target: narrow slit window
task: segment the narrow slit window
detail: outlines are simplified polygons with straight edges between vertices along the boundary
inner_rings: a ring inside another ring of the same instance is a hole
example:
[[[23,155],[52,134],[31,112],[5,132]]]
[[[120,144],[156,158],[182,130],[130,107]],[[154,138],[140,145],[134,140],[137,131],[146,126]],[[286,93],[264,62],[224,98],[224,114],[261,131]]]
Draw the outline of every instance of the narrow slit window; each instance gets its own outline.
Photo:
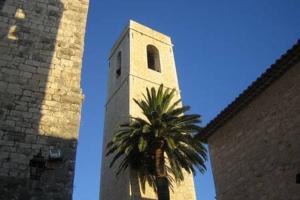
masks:
[[[156,47],[152,45],[148,45],[147,48],[147,64],[149,69],[154,70],[158,72],[161,72],[160,62],[159,53],[158,49]]]
[[[4,6],[6,0],[0,0],[0,11],[2,11],[2,9]]]
[[[121,75],[121,71],[122,61],[122,53],[120,52],[118,52],[117,57],[116,73],[117,78]]]

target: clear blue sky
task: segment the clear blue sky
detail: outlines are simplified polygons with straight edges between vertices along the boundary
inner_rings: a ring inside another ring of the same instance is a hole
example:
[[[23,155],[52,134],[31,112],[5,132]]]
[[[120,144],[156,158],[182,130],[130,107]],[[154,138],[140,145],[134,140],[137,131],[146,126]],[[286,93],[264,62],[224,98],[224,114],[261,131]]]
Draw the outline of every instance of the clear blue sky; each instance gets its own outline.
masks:
[[[74,187],[74,200],[98,200],[101,152],[102,141],[104,108],[106,93],[106,87],[108,71],[108,55],[112,45],[130,18],[155,29],[172,37],[174,45],[175,57],[183,101],[192,107],[192,112],[201,114],[203,118],[203,126],[215,116],[289,48],[300,38],[300,0],[292,0],[189,0],[185,1],[181,0],[90,0],[90,6],[88,18],[82,78],[82,85],[85,96],[83,107],[79,142],[76,165],[76,171]],[[195,179],[198,200],[215,200],[214,184],[209,162],[207,162],[208,170],[204,175],[197,175]]]

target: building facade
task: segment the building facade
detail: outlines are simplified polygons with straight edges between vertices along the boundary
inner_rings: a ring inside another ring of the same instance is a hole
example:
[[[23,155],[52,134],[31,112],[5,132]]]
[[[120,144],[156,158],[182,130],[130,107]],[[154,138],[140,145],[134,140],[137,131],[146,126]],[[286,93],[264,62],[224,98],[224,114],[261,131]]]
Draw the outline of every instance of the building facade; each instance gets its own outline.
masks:
[[[129,171],[116,177],[116,168],[109,168],[110,159],[105,157],[105,146],[112,138],[113,133],[117,130],[119,124],[129,121],[129,116],[137,117],[142,115],[141,111],[134,102],[132,98],[141,99],[143,94],[146,90],[146,88],[157,87],[161,84],[169,88],[175,88],[177,92],[177,97],[180,98],[180,95],[178,83],[171,39],[167,36],[131,20],[128,25],[112,48],[109,60],[109,74],[108,91],[106,107],[102,163],[100,200],[120,200],[135,199],[139,200],[144,199],[157,199],[153,190],[147,186],[145,194],[141,191],[139,184],[134,173]],[[195,195],[194,184],[192,175],[187,174],[184,182],[179,185],[175,185],[174,192],[170,194],[172,200],[180,200],[184,199],[195,200]]]
[[[88,0],[0,0],[0,7],[0,199],[11,200],[37,200],[72,199],[72,193],[76,150],[80,118],[81,106],[83,98],[80,82],[85,30],[88,7]]]
[[[300,79],[300,39],[290,50],[279,59],[263,74],[213,120],[212,120],[198,136],[205,137],[208,141],[217,195],[217,200],[230,200],[234,199],[253,200],[259,199],[274,200],[296,200],[300,199],[300,184],[296,180],[300,173]]]

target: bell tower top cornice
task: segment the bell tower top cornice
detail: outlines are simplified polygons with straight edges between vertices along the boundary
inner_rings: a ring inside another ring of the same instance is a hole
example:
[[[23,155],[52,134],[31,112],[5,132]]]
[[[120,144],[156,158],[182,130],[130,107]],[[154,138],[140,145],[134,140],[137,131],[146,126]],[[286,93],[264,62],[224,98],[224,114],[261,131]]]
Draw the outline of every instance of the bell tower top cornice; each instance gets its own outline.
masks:
[[[170,46],[172,47],[173,45],[170,37],[157,31],[152,29],[133,20],[129,20],[129,22],[127,26],[125,27],[120,36],[114,44],[110,52],[109,58],[113,55],[115,51],[128,33],[131,31],[139,33],[143,35],[145,35],[152,39]]]

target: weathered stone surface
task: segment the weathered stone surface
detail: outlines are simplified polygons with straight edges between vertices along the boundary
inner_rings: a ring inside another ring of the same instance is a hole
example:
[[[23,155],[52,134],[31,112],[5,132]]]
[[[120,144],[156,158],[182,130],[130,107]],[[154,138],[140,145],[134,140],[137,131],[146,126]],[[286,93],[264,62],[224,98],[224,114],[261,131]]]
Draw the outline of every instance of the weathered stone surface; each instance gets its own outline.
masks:
[[[158,87],[163,83],[165,87],[174,88],[177,90],[177,98],[180,99],[179,89],[173,52],[171,39],[167,36],[135,22],[131,20],[128,26],[115,44],[111,52],[110,59],[108,92],[105,117],[104,140],[103,149],[108,141],[111,140],[112,135],[120,123],[128,121],[129,116],[141,116],[141,111],[132,99],[134,98],[140,99],[145,91],[147,87]],[[116,169],[109,168],[110,161],[103,153],[102,161],[101,184],[101,200],[110,200],[149,199],[157,199],[156,195],[150,185],[146,189],[146,193],[143,193],[132,176],[129,172],[115,177]],[[174,192],[171,192],[171,200],[196,200],[193,178],[192,174],[186,174],[184,183],[178,185],[174,185]],[[161,68],[161,73],[148,68],[147,63],[147,53],[146,49],[148,44],[154,45],[159,51],[159,57]],[[122,55],[121,68],[121,73],[119,76],[116,72],[118,67],[117,56],[120,51]],[[115,188],[118,188],[117,192]]]
[[[88,0],[42,0],[36,1],[6,0],[0,2],[0,35],[1,39],[0,46],[0,199],[11,200],[15,199],[30,200],[47,200],[60,199],[64,200],[72,198],[72,194],[75,158],[75,154],[79,128],[82,97],[80,83],[83,46],[88,5]],[[41,150],[47,161],[50,148],[60,148],[64,156],[63,161],[56,163],[47,162],[47,167],[52,170],[47,170],[43,173],[40,181],[34,181],[29,178],[29,161]]]
[[[279,200],[283,199],[294,200],[298,200],[300,196],[300,186],[296,182],[296,174],[300,172],[300,105],[300,62],[288,71],[271,85],[244,108],[214,133],[208,140],[214,176],[216,187],[217,199],[222,200],[243,199],[247,200],[266,199]]]

